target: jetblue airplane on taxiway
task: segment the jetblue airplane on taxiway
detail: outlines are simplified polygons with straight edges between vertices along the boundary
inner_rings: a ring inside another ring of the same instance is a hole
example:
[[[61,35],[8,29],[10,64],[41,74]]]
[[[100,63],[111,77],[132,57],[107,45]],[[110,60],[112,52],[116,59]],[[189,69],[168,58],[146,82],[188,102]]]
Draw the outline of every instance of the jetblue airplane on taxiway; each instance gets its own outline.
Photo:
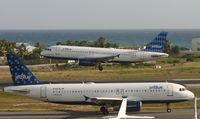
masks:
[[[20,95],[30,97],[35,99],[55,103],[68,104],[91,105],[100,105],[100,110],[103,114],[108,115],[107,107],[113,107],[113,110],[119,110],[123,99],[127,98],[126,109],[127,112],[135,112],[139,111],[142,107],[142,103],[167,103],[167,112],[172,112],[168,105],[171,103],[180,102],[194,99],[194,94],[183,86],[178,84],[165,82],[138,83],[82,83],[60,84],[42,84],[22,62],[20,58],[13,54],[7,54],[7,58],[10,70],[12,76],[12,80],[14,85],[3,88],[4,92],[14,93]]]

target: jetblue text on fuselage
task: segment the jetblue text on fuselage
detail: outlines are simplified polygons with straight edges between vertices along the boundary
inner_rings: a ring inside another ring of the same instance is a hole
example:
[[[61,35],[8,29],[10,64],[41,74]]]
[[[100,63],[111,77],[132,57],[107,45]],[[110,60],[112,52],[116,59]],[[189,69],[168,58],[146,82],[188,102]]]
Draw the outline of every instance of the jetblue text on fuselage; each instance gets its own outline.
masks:
[[[163,87],[161,86],[153,85],[155,86],[150,86],[149,89],[152,90],[159,89],[163,89]]]

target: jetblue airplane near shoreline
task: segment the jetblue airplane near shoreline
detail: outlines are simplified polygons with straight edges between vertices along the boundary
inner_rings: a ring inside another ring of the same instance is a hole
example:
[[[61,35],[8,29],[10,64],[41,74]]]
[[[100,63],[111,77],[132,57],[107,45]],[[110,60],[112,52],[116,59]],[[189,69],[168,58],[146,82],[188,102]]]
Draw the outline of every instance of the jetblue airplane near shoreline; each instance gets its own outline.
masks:
[[[70,46],[58,45],[49,47],[42,51],[41,55],[48,58],[62,59],[71,60],[77,60],[79,61],[79,65],[84,66],[93,66],[98,65],[98,68],[101,72],[103,69],[101,63],[109,62],[128,63],[134,63],[147,61],[156,60],[159,58],[164,57],[168,57],[168,54],[164,53],[163,52],[164,46],[166,42],[167,32],[160,32],[158,36],[151,42],[147,44],[145,49],[141,51],[141,50],[120,49],[108,48],[100,48],[90,47]]]

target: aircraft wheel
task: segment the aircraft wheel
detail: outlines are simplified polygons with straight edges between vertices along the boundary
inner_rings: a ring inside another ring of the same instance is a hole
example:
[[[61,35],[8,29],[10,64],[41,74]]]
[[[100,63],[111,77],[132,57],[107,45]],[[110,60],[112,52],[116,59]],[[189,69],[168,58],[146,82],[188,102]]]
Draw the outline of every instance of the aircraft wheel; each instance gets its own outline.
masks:
[[[171,113],[170,104],[171,103],[167,103],[167,112],[170,113]]]
[[[100,110],[104,115],[108,115],[109,113],[107,109],[103,106],[100,108]]]
[[[99,64],[98,67],[99,71],[103,71],[103,68],[101,64]]]
[[[167,112],[170,113],[171,113],[171,109],[167,109]]]

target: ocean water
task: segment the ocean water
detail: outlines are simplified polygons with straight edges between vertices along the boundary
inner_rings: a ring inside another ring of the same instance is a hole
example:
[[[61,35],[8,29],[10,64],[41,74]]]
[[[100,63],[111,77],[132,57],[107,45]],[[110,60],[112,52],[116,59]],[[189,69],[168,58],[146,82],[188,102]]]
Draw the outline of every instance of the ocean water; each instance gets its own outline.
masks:
[[[149,29],[147,30],[1,30],[0,33],[0,39],[5,39],[10,41],[21,42],[29,43],[33,45],[37,42],[39,42],[45,44],[45,46],[55,45],[57,42],[61,42],[69,40],[87,40],[92,41],[97,39],[100,37],[105,37],[109,42],[116,43],[122,46],[132,46],[136,45],[137,46],[141,46],[145,45],[153,39],[154,39],[159,32],[164,31],[159,29],[153,30]],[[182,47],[191,48],[191,44],[192,38],[200,38],[200,29],[172,29],[170,30],[163,30],[168,32],[168,34],[167,38],[173,45],[177,45]]]

